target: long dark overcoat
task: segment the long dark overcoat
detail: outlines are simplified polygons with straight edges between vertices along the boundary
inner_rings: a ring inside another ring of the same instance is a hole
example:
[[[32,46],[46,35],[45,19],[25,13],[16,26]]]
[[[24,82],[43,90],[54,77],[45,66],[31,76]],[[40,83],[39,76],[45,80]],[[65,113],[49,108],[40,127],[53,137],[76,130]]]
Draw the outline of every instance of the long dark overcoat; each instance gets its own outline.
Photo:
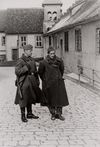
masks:
[[[65,86],[64,79],[62,78],[64,70],[64,65],[62,60],[56,56],[55,57],[52,61],[48,55],[44,60],[40,62],[38,72],[42,81],[42,89],[47,99],[49,107],[50,106],[67,106],[69,104],[66,90]]]
[[[36,65],[34,59],[31,57],[26,57],[24,54],[18,61],[15,68],[15,73],[17,77],[17,90],[15,100],[15,104],[19,104],[21,108],[22,107],[28,106],[26,105],[28,104],[34,104],[41,101],[42,97],[42,93],[39,87],[39,78],[38,78]]]

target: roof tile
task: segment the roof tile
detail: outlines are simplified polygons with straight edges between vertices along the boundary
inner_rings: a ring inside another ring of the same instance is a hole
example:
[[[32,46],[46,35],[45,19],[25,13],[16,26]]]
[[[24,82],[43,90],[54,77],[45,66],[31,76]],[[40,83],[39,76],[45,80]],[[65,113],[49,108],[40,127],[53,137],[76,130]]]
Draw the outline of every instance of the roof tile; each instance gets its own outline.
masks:
[[[1,33],[3,30],[5,33],[12,34],[17,34],[15,33],[24,34],[28,34],[39,33],[43,33],[43,24],[44,14],[43,9],[37,8],[25,9],[22,8],[18,9],[8,9],[1,13],[0,16],[0,29]],[[6,15],[3,15],[4,14]]]

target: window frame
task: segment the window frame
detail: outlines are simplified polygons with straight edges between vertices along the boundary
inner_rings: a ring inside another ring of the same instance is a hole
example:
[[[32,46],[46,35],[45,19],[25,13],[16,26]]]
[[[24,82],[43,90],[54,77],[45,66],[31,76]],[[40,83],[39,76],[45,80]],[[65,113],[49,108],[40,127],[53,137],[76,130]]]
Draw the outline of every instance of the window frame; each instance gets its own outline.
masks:
[[[58,38],[57,34],[53,36],[53,45],[56,50],[57,50],[58,42]]]
[[[49,10],[47,14],[48,18],[48,21],[51,21],[52,19],[52,12],[50,11]]]
[[[67,32],[64,32],[64,40],[65,48],[65,52],[69,52],[69,31],[65,31]]]
[[[99,54],[100,54],[100,28],[96,28],[96,53]],[[99,30],[99,34],[98,32]]]
[[[82,33],[81,28],[77,28],[76,30],[75,28],[75,51],[80,52],[82,52]]]
[[[42,35],[36,35],[35,38],[35,48],[43,48],[43,39]]]
[[[1,37],[1,42],[2,46],[5,46],[6,44],[6,37],[4,36]]]
[[[53,13],[53,20],[56,21],[57,21],[58,17],[57,19],[57,12],[55,10]],[[55,16],[55,14],[56,14],[56,15]]]
[[[20,45],[21,49],[24,45],[27,45],[27,35],[21,35],[20,38]],[[25,36],[26,40],[22,40],[22,36],[24,38]]]
[[[49,46],[53,45],[52,44],[52,38],[53,37],[49,36]]]

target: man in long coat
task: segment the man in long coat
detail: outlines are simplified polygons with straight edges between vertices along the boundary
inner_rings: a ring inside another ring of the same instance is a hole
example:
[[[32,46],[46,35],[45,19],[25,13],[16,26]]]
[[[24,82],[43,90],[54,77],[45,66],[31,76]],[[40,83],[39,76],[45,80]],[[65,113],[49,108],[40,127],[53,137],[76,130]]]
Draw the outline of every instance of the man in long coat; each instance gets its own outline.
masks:
[[[55,51],[53,47],[49,47],[48,50],[48,54],[46,58],[42,61],[40,62],[38,72],[42,81],[42,89],[47,99],[48,103],[48,107],[50,111],[51,115],[51,119],[54,120],[57,118],[61,120],[65,120],[65,119],[62,115],[62,108],[63,106],[67,106],[69,104],[67,95],[65,87],[64,80],[62,77],[63,77],[64,69],[64,65],[62,59],[58,58],[55,54]]]
[[[15,73],[17,78],[16,83],[17,89],[15,101],[15,104],[19,104],[21,112],[21,118],[22,122],[27,122],[28,120],[26,119],[28,118],[29,119],[33,118],[34,119],[38,119],[39,117],[34,115],[32,112],[32,104],[34,104],[38,102],[39,102],[39,97],[41,97],[41,93],[39,87],[39,80],[37,72],[36,64],[34,60],[31,56],[32,54],[32,50],[33,46],[29,44],[23,47],[24,51],[24,53],[20,59],[18,61],[15,68]],[[27,114],[27,118],[26,118],[25,111],[26,108],[27,110]]]

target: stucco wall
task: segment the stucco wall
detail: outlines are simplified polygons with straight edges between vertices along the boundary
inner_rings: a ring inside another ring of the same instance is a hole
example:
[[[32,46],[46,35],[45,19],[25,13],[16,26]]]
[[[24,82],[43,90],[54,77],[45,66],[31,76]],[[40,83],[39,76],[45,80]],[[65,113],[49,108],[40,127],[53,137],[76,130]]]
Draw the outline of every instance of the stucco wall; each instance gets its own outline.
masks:
[[[75,28],[74,28],[70,30],[69,31],[69,52],[65,52],[64,55],[64,60],[65,66],[67,66],[70,71],[77,73],[78,71],[77,64],[78,66],[79,59],[81,64],[84,68],[84,70],[83,70],[85,75],[87,75],[87,76],[92,78],[93,77],[93,73],[92,69],[97,70],[95,71],[96,73],[94,76],[95,79],[97,80],[96,74],[99,76],[100,76],[100,72],[97,72],[98,71],[100,71],[100,54],[96,54],[96,28],[99,28],[100,24],[100,21],[97,22],[89,23],[81,26],[82,36],[82,52],[76,52],[75,49]]]
[[[52,14],[55,10],[57,13],[57,15],[59,19],[61,15],[60,8],[61,10],[61,6],[59,5],[48,5],[47,7],[47,4],[44,8],[44,21],[47,21],[48,19],[48,14],[47,16],[48,11],[51,11]]]
[[[64,63],[68,70],[75,73],[78,73],[78,64],[81,64],[83,66],[84,70],[83,69],[84,74],[88,76],[89,77],[93,77],[93,73],[92,69],[97,70],[95,71],[100,77],[100,72],[96,72],[99,71],[100,71],[100,54],[97,54],[96,51],[96,28],[100,28],[100,21],[98,21],[96,22],[89,23],[79,26],[77,26],[69,30],[69,49],[68,53],[66,50],[65,52],[64,35],[64,31],[68,31],[68,30],[65,30],[60,33],[57,33],[57,43],[58,49],[57,47],[56,53],[58,56],[63,58],[64,59]],[[81,29],[82,37],[82,52],[79,52],[75,51],[75,29],[76,29],[79,28]],[[60,40],[61,39],[63,39],[63,46],[62,53],[63,51],[63,56],[61,55]],[[93,78],[97,79],[95,74],[95,77]]]
[[[18,48],[17,47],[17,38],[18,40],[17,35],[7,35],[6,38],[6,49],[7,61],[11,61],[12,59],[12,49]]]
[[[7,42],[6,46],[7,54],[7,59],[8,61],[12,60],[12,49],[16,49],[17,47],[17,45],[18,35],[7,35],[7,39],[6,37]],[[35,45],[35,35],[29,35],[31,34],[27,35],[27,43],[33,45],[33,52],[32,56],[36,58],[39,57],[43,57],[43,47],[39,48],[36,48]],[[19,48],[19,57],[22,55],[23,51],[23,49],[21,48]]]

